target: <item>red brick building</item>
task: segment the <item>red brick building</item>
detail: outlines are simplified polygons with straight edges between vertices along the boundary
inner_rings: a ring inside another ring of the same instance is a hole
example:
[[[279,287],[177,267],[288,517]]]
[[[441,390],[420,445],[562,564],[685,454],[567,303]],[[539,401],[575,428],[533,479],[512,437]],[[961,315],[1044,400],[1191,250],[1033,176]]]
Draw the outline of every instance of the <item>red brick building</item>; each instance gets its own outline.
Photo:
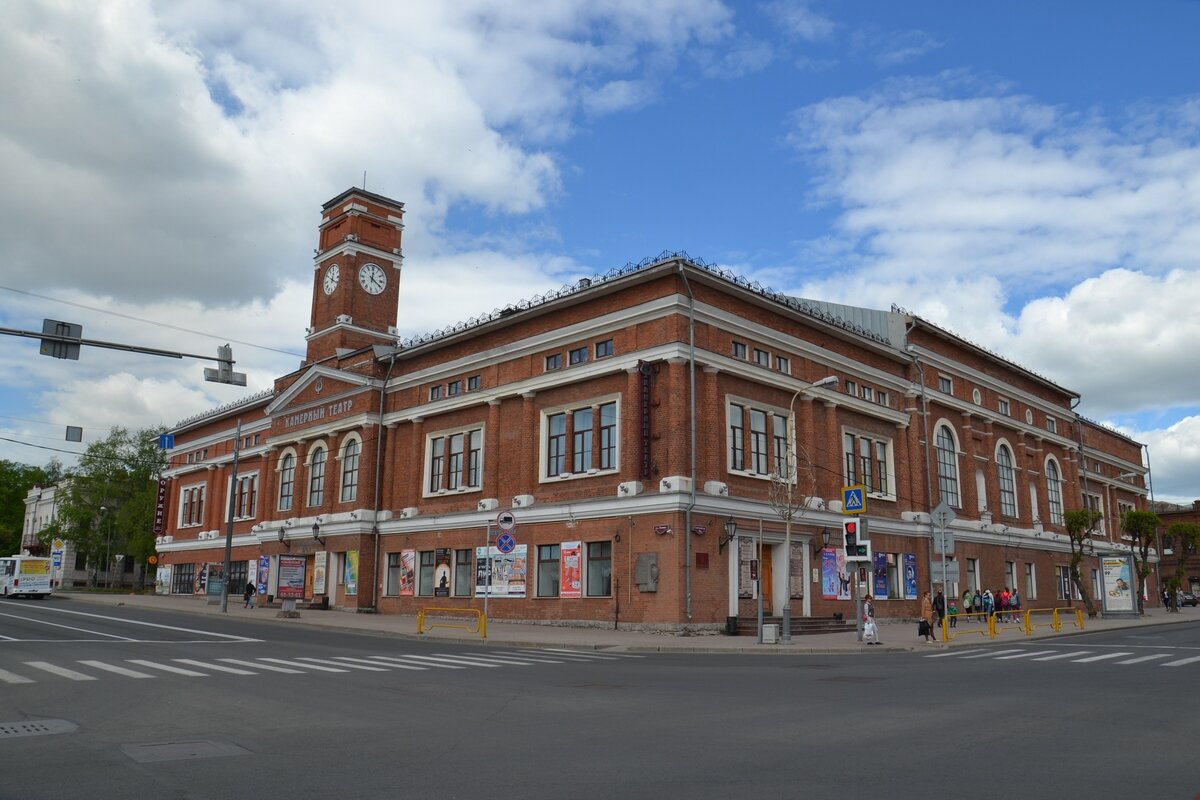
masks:
[[[767,615],[778,615],[787,601],[794,619],[852,612],[841,576],[842,486],[864,485],[873,557],[867,580],[880,616],[914,617],[920,594],[932,587],[930,510],[944,502],[957,515],[950,527],[961,577],[947,588],[1020,586],[1027,606],[1055,606],[1070,555],[1061,513],[1091,501],[1112,519],[1123,504],[1145,507],[1141,444],[1074,414],[1077,394],[903,310],[880,311],[791,298],[676,253],[600,275],[413,340],[396,340],[403,205],[354,188],[324,204],[315,265],[307,357],[296,372],[278,378],[274,390],[179,423],[171,456],[168,529],[159,543],[164,591],[195,592],[207,565],[221,562],[231,506],[235,568],[229,583],[259,582],[267,595],[278,596],[281,570],[292,594],[340,608],[409,614],[423,607],[482,607],[486,592],[490,618],[713,631],[756,612],[756,566]],[[504,554],[498,514],[513,513],[513,549]],[[1101,550],[1121,544],[1111,522],[1096,534]]]

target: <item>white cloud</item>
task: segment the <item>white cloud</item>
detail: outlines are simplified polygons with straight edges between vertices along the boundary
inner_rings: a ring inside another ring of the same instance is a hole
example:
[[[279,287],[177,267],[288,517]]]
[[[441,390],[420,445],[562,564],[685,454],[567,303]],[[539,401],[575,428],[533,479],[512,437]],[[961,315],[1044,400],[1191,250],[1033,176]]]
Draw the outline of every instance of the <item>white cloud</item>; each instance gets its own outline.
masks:
[[[770,2],[765,7],[767,14],[778,22],[789,34],[809,42],[818,42],[829,38],[837,28],[836,24],[831,19],[812,10],[809,3],[802,0],[792,0],[788,2]]]

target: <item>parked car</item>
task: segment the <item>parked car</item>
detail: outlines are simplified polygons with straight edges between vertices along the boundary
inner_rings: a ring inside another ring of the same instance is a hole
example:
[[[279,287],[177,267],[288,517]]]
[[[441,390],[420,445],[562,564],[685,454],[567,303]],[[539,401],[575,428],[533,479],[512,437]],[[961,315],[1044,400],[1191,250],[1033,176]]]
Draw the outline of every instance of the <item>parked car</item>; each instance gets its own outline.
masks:
[[[1194,593],[1188,592],[1182,592],[1182,599],[1180,603],[1181,606],[1190,606],[1195,607],[1200,604],[1200,599]]]

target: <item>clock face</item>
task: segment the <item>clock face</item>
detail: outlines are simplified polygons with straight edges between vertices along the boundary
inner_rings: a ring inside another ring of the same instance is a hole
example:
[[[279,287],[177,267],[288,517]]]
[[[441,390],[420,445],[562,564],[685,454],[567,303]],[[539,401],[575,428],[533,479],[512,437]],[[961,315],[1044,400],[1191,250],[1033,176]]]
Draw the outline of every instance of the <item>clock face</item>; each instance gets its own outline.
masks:
[[[359,282],[361,287],[370,294],[375,295],[380,294],[385,288],[387,279],[384,270],[376,264],[369,263],[362,266],[359,271]]]
[[[336,264],[328,266],[323,279],[323,288],[326,295],[331,295],[337,287],[340,275],[340,267]]]

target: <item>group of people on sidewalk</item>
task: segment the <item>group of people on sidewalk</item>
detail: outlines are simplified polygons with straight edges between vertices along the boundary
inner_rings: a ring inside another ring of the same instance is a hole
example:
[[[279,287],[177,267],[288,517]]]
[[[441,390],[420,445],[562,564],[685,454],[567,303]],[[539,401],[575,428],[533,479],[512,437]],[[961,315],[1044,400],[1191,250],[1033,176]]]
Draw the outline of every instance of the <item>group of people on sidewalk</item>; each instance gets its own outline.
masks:
[[[973,615],[967,618],[982,621],[994,616],[999,622],[1016,622],[1020,620],[1021,602],[1017,589],[1005,587],[997,594],[988,589],[964,590],[960,606],[957,598],[950,598],[948,604],[941,590],[934,597],[927,591],[922,600],[920,616],[918,623],[918,636],[927,642],[937,641],[937,631],[941,629],[943,619],[948,619],[948,627],[955,629],[959,615]]]

